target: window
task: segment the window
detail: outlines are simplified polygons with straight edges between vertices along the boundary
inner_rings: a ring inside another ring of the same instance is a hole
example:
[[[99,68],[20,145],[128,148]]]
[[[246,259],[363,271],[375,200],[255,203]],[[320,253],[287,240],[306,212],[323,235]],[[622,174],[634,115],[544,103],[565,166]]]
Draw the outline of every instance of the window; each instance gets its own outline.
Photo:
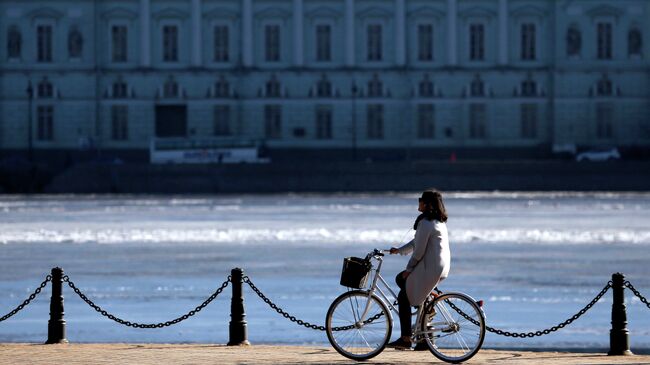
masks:
[[[368,104],[367,107],[367,139],[383,139],[383,134],[384,110],[383,105],[379,104]]]
[[[429,24],[419,24],[418,27],[418,61],[433,61],[433,25]]]
[[[280,25],[265,25],[265,60],[268,62],[275,62],[280,61]]]
[[[128,86],[125,81],[119,80],[112,84],[112,97],[115,98],[127,98],[128,96]]]
[[[332,107],[328,105],[317,105],[316,108],[316,139],[332,139]]]
[[[322,62],[331,61],[331,29],[330,25],[317,25],[316,30],[316,61]]]
[[[272,75],[269,81],[267,81],[266,86],[266,91],[265,95],[268,97],[281,97],[281,88],[280,84],[275,75]]]
[[[533,139],[537,137],[537,133],[538,111],[536,104],[522,104],[520,108],[521,132],[521,138],[528,139]]]
[[[521,59],[530,61],[536,59],[536,28],[535,24],[531,23],[525,23],[521,25]]]
[[[41,141],[53,141],[53,106],[37,106],[37,139]]]
[[[215,97],[226,97],[230,96],[230,90],[228,81],[223,77],[225,76],[221,76],[217,81],[214,86],[214,91]]]
[[[174,25],[164,25],[163,28],[163,62],[178,62],[178,27]]]
[[[52,62],[52,26],[48,25],[38,25],[37,28],[37,62]]]
[[[264,110],[265,126],[265,132],[266,138],[273,139],[278,139],[282,137],[282,123],[281,105],[266,105]]]
[[[317,86],[317,96],[320,97],[331,97],[332,93],[331,83],[329,81],[324,74],[321,79],[321,80],[318,81]]]
[[[483,82],[478,75],[476,75],[470,86],[470,95],[474,97],[481,97],[485,95],[484,84]]]
[[[128,105],[113,105],[111,108],[111,136],[112,140],[119,141],[123,141],[128,139]]]
[[[470,60],[475,61],[480,61],[484,60],[485,55],[484,40],[484,24],[470,24]]]
[[[37,94],[38,98],[52,98],[54,93],[53,92],[53,86],[46,77],[38,84],[37,89]]]
[[[537,92],[537,89],[536,82],[532,80],[528,79],[528,80],[523,81],[521,85],[521,95],[525,97],[531,97],[536,96]]]
[[[214,62],[229,62],[229,30],[228,26],[224,25],[219,25],[214,27]]]
[[[382,29],[381,25],[377,24],[372,24],[367,26],[367,61],[382,61]]]
[[[8,28],[7,41],[7,53],[9,59],[19,59],[21,56],[22,40],[22,36],[20,32],[18,27],[14,25]]]
[[[377,74],[374,74],[373,78],[368,82],[368,97],[381,97],[383,94],[383,84],[379,79]]]
[[[420,81],[419,86],[419,96],[422,97],[433,97],[434,95],[434,87],[433,82],[429,81],[429,77],[426,73],[422,81]]]
[[[164,98],[177,98],[179,94],[178,89],[178,85],[173,78],[170,77],[165,83],[163,89],[163,94]]]
[[[417,137],[421,139],[430,139],[435,137],[434,110],[434,104],[418,104],[418,114]]]
[[[613,24],[609,23],[602,22],[597,24],[597,55],[598,59],[603,60],[608,60],[612,59],[612,25]]]
[[[576,26],[572,26],[567,30],[566,41],[566,50],[567,56],[571,57],[575,57],[580,55],[582,44],[582,36],[580,30]]]
[[[127,31],[127,27],[123,25],[115,25],[111,27],[111,28],[112,62],[118,63],[123,62],[127,62],[127,52],[128,48]]]
[[[640,30],[635,28],[628,31],[628,56],[640,56],[642,53],[642,34]]]
[[[597,86],[597,95],[600,96],[611,96],[613,93],[613,89],[611,80],[609,80],[607,76],[604,76],[598,81]]]
[[[486,112],[484,104],[470,104],[469,115],[469,121],[470,125],[469,132],[469,137],[473,139],[482,139],[486,137]]]
[[[69,58],[73,59],[77,59],[81,58],[83,50],[83,36],[81,32],[76,28],[72,28],[68,35],[68,50]]]
[[[230,136],[232,132],[231,131],[230,123],[231,119],[230,106],[228,105],[216,105],[214,108],[214,136]]]
[[[597,121],[596,128],[596,137],[600,139],[608,139],[612,138],[613,134],[612,128],[613,114],[613,106],[610,104],[604,104],[600,103],[602,104],[597,104],[596,117]]]

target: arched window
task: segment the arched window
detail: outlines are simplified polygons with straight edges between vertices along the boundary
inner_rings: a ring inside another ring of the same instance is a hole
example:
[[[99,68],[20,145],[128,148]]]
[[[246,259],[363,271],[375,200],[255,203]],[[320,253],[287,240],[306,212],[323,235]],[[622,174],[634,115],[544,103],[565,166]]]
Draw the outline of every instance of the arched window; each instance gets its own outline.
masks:
[[[39,83],[37,87],[37,92],[38,98],[52,98],[54,93],[53,92],[53,86],[49,80],[45,77]]]
[[[68,35],[68,49],[69,57],[76,59],[81,58],[83,50],[83,36],[79,30],[74,26],[70,31]]]
[[[275,74],[274,73],[266,84],[266,96],[269,97],[280,97],[281,95],[281,87],[279,82]]]
[[[567,56],[572,57],[576,57],[580,55],[582,46],[582,35],[579,29],[574,24],[567,30],[566,39],[566,50]]]
[[[22,40],[22,36],[17,26],[13,25],[9,27],[7,37],[7,53],[9,59],[17,59],[21,57]]]
[[[379,97],[383,95],[383,84],[379,79],[377,74],[374,74],[372,79],[368,82],[368,97]]]
[[[328,80],[326,75],[324,73],[321,78],[317,83],[317,96],[320,97],[331,97],[332,93],[332,89],[330,81]]]
[[[420,81],[418,90],[420,98],[421,97],[433,97],[434,95],[434,86],[432,81],[430,81],[428,73],[427,75],[426,73],[421,81]]]
[[[628,33],[628,56],[640,56],[642,52],[642,35],[641,31],[637,28],[632,28]]]

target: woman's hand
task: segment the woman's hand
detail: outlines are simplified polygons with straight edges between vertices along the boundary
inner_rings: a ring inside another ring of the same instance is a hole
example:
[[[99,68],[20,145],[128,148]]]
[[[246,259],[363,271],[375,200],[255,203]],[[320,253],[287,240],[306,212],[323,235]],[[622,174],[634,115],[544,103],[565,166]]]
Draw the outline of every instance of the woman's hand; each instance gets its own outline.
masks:
[[[391,253],[389,254],[397,254],[399,253],[399,249],[395,247],[391,247],[389,252]]]
[[[403,271],[402,274],[403,279],[407,279],[411,272],[407,271]]]

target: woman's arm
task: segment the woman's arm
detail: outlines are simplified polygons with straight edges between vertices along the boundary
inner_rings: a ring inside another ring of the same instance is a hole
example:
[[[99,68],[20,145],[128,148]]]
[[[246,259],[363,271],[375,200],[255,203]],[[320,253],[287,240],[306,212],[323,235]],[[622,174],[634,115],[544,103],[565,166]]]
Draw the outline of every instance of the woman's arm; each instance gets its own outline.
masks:
[[[412,239],[412,240],[402,246],[398,248],[397,249],[397,253],[399,253],[401,255],[406,255],[412,252],[414,248],[414,239]]]
[[[413,252],[411,257],[406,267],[406,271],[410,272],[414,269],[417,264],[423,257],[426,250],[430,234],[434,228],[434,223],[425,219],[420,222],[416,231],[415,237],[413,241]]]

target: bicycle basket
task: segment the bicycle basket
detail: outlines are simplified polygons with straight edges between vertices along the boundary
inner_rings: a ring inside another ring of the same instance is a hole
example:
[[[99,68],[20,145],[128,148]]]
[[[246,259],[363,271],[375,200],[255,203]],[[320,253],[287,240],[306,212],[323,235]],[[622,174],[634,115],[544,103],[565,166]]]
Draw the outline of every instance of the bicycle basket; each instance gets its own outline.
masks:
[[[344,259],[340,282],[340,285],[351,288],[360,289],[366,286],[367,280],[372,266],[369,260],[356,257],[349,257]]]

